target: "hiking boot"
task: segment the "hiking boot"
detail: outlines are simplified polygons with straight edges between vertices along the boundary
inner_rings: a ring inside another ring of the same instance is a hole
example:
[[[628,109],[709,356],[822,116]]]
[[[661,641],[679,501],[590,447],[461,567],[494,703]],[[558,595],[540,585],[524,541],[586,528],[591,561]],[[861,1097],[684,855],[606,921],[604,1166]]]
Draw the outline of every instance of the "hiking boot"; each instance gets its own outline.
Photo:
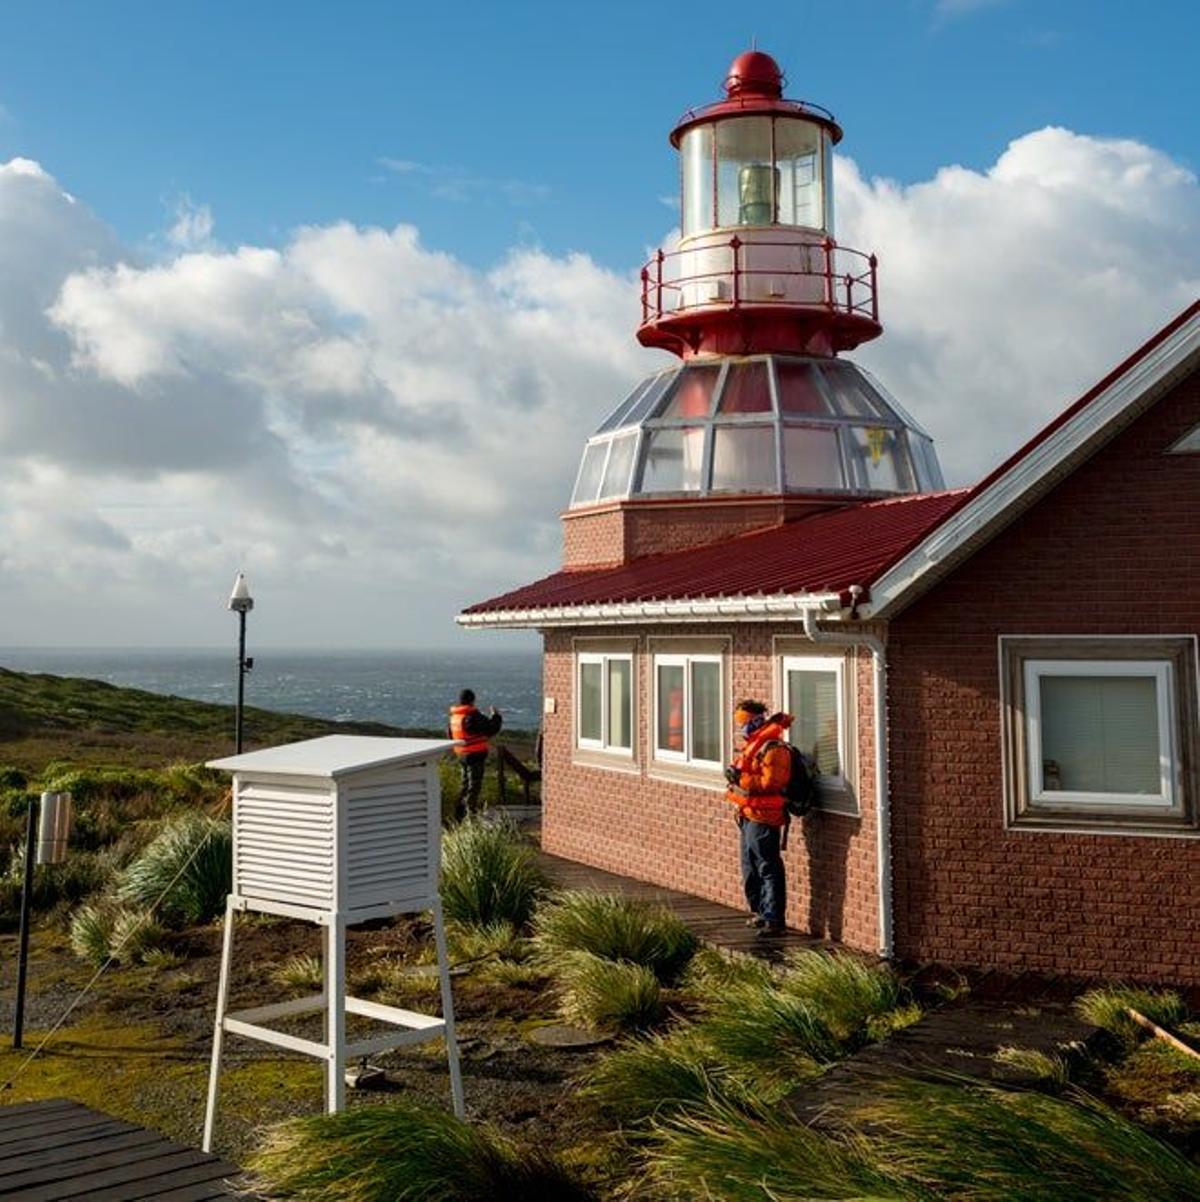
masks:
[[[783,935],[786,929],[782,923],[773,923],[762,920],[760,925],[757,930],[756,937],[761,938],[777,937]]]
[[[750,928],[762,928],[765,924],[766,920],[756,914],[752,914],[745,919],[745,925]]]

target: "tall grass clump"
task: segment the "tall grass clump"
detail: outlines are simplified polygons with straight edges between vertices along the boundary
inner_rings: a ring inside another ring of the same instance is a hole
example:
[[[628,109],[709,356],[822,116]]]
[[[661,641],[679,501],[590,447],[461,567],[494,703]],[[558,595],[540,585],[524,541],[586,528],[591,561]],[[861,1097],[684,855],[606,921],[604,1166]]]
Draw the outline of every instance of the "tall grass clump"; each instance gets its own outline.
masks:
[[[680,1112],[652,1125],[650,1147],[643,1160],[646,1196],[688,1202],[701,1199],[728,1202],[808,1202],[812,1200],[840,1200],[844,1202],[932,1202],[938,1195],[897,1180],[875,1157],[871,1148],[858,1137],[831,1138],[769,1106],[714,1102],[704,1109]]]
[[[537,863],[536,852],[512,822],[488,822],[469,817],[443,834],[440,892],[446,919],[466,925],[484,927],[499,923],[521,928],[528,924],[539,901],[549,888],[548,880]]]
[[[232,834],[229,822],[192,812],[172,818],[125,871],[118,889],[121,899],[143,907],[150,907],[162,900],[155,913],[163,923],[172,927],[203,924],[223,913],[226,898],[232,887]]]
[[[1187,1018],[1187,1009],[1179,994],[1171,990],[1150,990],[1125,986],[1115,986],[1089,990],[1075,1001],[1075,1011],[1081,1019],[1110,1033],[1127,1045],[1135,1044],[1143,1036],[1143,1032],[1126,1011],[1132,1008],[1162,1027],[1173,1027]]]
[[[868,1024],[904,1006],[907,1001],[904,988],[896,974],[884,964],[871,965],[851,956],[806,949],[788,958],[780,986],[783,991],[808,1003],[822,1018],[836,1039],[844,1043],[859,1042],[866,1036]]]
[[[744,1097],[744,1092],[731,1080],[726,1066],[717,1061],[712,1051],[696,1034],[693,1028],[684,1027],[665,1034],[627,1041],[597,1061],[586,1077],[582,1093],[596,1104],[603,1113],[627,1128],[644,1126],[647,1122],[684,1110],[703,1107],[716,1097]]]
[[[911,1081],[892,1084],[856,1112],[854,1121],[866,1124],[878,1146],[880,1161],[904,1180],[926,1184],[936,1197],[975,1202],[1009,1202],[1013,1199],[1052,1199],[1056,1202],[1093,1202],[1097,1199],[1121,1199],[1125,1202],[1182,1202],[1200,1197],[1200,1166],[1100,1102],[1081,1093],[1070,1094],[1069,1100],[1040,1093]]]
[[[326,1115],[294,1119],[270,1128],[248,1164],[257,1188],[270,1197],[303,1199],[307,1202],[496,1202],[503,1198],[526,1202],[595,1202],[595,1195],[543,1149],[512,1141],[490,1127],[462,1122],[445,1111],[403,1100]]]
[[[535,941],[543,953],[550,957],[582,951],[609,961],[624,961],[649,968],[661,983],[670,985],[676,982],[695,952],[698,941],[684,923],[668,909],[633,898],[590,891],[570,891],[562,894],[539,909],[534,920]]]
[[[112,898],[103,898],[79,907],[72,916],[69,933],[70,944],[74,952],[97,968],[105,964],[111,957],[120,963],[129,965],[143,962],[148,955],[162,945],[165,935],[162,927],[146,912],[128,909]]]
[[[625,961],[606,960],[585,952],[576,952],[565,958],[560,967],[559,978],[562,990],[560,1008],[564,1020],[598,1031],[634,1032],[648,1030],[663,1020],[666,1010],[658,980],[649,967]]]

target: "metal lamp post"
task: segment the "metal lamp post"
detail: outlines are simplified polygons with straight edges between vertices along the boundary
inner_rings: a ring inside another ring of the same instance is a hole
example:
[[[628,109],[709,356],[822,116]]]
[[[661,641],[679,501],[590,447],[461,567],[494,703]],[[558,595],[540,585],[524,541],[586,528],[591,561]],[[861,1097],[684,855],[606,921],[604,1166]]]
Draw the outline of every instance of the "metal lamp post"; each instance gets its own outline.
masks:
[[[14,1010],[13,1049],[22,1048],[24,1010],[32,895],[35,864],[59,864],[65,859],[72,821],[72,798],[70,792],[43,792],[40,799],[40,823],[38,801],[31,800],[28,807],[24,861],[24,875],[21,908],[16,997]],[[35,841],[35,826],[38,833]]]
[[[254,603],[243,573],[238,573],[227,607],[238,614],[239,624],[238,669],[238,684],[236,710],[236,753],[241,754],[243,743],[243,719],[245,674],[253,668],[253,657],[247,657],[245,653],[246,631],[246,615],[253,607]]]

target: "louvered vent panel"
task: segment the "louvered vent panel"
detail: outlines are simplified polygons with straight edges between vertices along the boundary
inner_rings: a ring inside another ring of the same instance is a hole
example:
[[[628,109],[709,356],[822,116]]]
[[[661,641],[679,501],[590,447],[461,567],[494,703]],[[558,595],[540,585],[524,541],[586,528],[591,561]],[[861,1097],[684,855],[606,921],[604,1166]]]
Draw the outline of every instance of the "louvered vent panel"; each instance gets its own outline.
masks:
[[[399,769],[389,782],[348,786],[344,797],[348,810],[347,837],[347,893],[350,910],[429,894],[433,875],[430,844],[430,799],[425,767]]]
[[[245,783],[238,794],[235,810],[237,834],[235,865],[235,892],[247,898],[266,899],[322,910],[332,909],[334,898],[335,829],[333,796],[327,788],[298,785],[272,785]]]

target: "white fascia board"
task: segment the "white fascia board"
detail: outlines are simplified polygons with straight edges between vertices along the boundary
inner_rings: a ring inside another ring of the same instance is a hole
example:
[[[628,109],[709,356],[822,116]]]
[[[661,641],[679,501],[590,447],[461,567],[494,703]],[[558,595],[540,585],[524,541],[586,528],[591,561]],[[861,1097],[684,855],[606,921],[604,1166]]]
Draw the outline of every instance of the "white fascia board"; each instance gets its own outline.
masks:
[[[1200,351],[1200,315],[1192,318],[1131,367],[1072,418],[1044,440],[956,514],[944,522],[870,587],[870,612],[879,616],[894,607],[908,590],[970,540],[998,520],[1014,503],[1053,477],[1060,466],[1142,398]]]
[[[658,621],[677,623],[727,621],[796,621],[807,611],[831,613],[841,609],[839,593],[785,594],[769,596],[704,598],[692,600],[632,602],[507,610],[457,615],[456,622],[467,629],[501,628],[532,628],[627,625]]]

